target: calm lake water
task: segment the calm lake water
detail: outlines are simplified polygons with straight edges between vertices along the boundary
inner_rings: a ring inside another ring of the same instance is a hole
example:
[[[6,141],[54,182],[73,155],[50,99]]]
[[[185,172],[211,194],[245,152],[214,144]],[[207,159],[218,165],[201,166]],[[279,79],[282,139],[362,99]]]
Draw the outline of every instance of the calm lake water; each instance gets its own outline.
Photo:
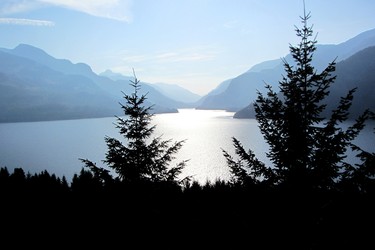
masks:
[[[90,119],[19,123],[8,123],[0,124],[0,167],[6,166],[11,172],[14,167],[22,167],[26,172],[35,173],[45,170],[58,176],[65,176],[69,182],[75,173],[79,172],[83,166],[78,158],[86,158],[94,162],[99,166],[106,167],[102,162],[105,158],[107,147],[104,140],[106,136],[122,139],[114,125],[116,118],[98,118]],[[154,115],[153,122],[156,126],[154,137],[162,136],[163,140],[170,140],[175,141],[186,140],[182,147],[175,156],[176,158],[172,165],[183,160],[189,160],[181,177],[189,175],[199,182],[213,181],[219,178],[226,180],[229,176],[229,170],[222,152],[222,148],[234,155],[232,140],[233,136],[240,140],[246,149],[252,149],[260,160],[269,163],[265,155],[268,147],[259,131],[257,121],[253,119],[233,119],[233,112],[187,109],[182,109],[177,113]],[[359,145],[373,152],[375,151],[374,136],[372,130],[373,126],[368,126],[357,140]]]

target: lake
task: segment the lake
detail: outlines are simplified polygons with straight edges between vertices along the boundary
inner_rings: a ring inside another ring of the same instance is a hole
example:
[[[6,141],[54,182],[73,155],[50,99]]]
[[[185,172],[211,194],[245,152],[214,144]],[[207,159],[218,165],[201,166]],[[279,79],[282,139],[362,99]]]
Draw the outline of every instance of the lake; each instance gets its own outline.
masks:
[[[11,172],[14,167],[22,167],[26,172],[37,173],[46,170],[51,174],[53,173],[60,177],[65,176],[69,183],[75,173],[79,173],[83,165],[78,158],[86,158],[94,162],[99,166],[106,167],[102,162],[105,158],[107,147],[104,140],[105,136],[122,139],[115,126],[116,118],[103,118],[21,123],[6,123],[0,124],[0,167],[7,167]],[[178,152],[172,165],[183,160],[189,160],[180,178],[190,176],[201,183],[218,179],[228,180],[229,170],[222,152],[222,148],[234,155],[232,140],[233,136],[240,140],[246,149],[252,149],[260,160],[269,163],[265,154],[268,148],[258,128],[258,122],[254,119],[233,119],[233,113],[220,110],[208,110],[180,109],[178,113],[158,114],[154,116],[152,122],[156,127],[153,137],[161,136],[163,140],[170,140],[175,141],[186,140],[182,147]],[[357,139],[358,145],[375,152],[373,126],[368,126]]]

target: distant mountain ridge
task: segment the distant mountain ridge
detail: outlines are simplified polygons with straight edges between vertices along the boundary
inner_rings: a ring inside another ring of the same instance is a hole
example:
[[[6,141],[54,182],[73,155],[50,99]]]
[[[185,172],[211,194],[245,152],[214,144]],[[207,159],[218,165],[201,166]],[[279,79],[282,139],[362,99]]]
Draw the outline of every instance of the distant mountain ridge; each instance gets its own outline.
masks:
[[[122,92],[129,93],[133,91],[129,83],[134,78],[109,71],[98,74],[94,73],[89,65],[82,63],[73,63],[66,59],[57,59],[38,48],[25,44],[21,44],[13,49],[0,48],[0,122],[38,121],[47,120],[74,119],[123,115],[118,103],[124,101]],[[235,111],[235,118],[251,118],[255,116],[252,105],[257,95],[257,91],[265,92],[265,82],[276,88],[284,72],[282,58],[258,63],[242,74],[234,78],[225,80],[205,96],[201,97],[177,85],[160,83],[148,83],[142,82],[142,88],[140,94],[147,94],[147,100],[146,105],[153,105],[153,112],[157,113],[172,112],[178,112],[178,108],[220,109]],[[335,104],[339,97],[344,96],[349,88],[358,87],[352,109],[354,114],[362,107],[373,107],[374,86],[375,72],[374,64],[375,28],[362,33],[338,45],[317,45],[317,50],[314,55],[313,64],[318,71],[326,67],[328,63],[336,59],[337,65],[336,73],[338,77],[331,89],[331,99],[327,101],[328,106]],[[293,61],[289,53],[283,58],[293,65]]]
[[[13,49],[0,48],[0,122],[40,121],[45,120],[73,119],[122,115],[122,111],[118,103],[123,101],[123,92],[128,93],[134,91],[127,80],[114,81],[106,77],[95,74],[87,64],[81,63],[75,64],[65,59],[56,59],[40,49],[27,44],[21,44]],[[177,101],[164,95],[149,84],[143,82],[140,94],[147,94],[147,105],[153,105],[153,113],[175,112],[180,108],[188,105],[183,102]]]
[[[225,90],[214,92],[214,91],[203,97],[197,107],[199,109],[222,109],[236,112],[241,110],[241,117],[252,117],[254,115],[247,112],[249,104],[256,100],[257,91],[264,93],[265,89],[265,83],[269,84],[276,89],[284,71],[282,58],[259,63],[240,75],[234,78],[226,80],[226,86]],[[358,52],[368,47],[375,45],[375,29],[371,29],[356,36],[344,42],[337,45],[326,45],[318,44],[313,60],[313,64],[319,72],[330,62],[336,59],[336,63],[344,60]],[[293,65],[293,60],[289,54],[283,58]],[[247,116],[243,114],[248,113]],[[236,115],[238,118],[240,115]]]
[[[149,83],[150,85],[161,93],[165,95],[176,101],[183,102],[187,104],[187,106],[191,107],[193,103],[197,102],[201,97],[200,95],[193,93],[187,89],[183,88],[176,84],[158,83]],[[119,73],[112,72],[111,70],[107,70],[103,72],[98,75],[103,76],[104,76],[109,78],[115,81],[122,80],[131,80],[131,77],[125,76]]]
[[[54,70],[29,59],[17,56],[4,52],[0,52],[0,122],[32,121],[64,119],[72,119],[84,117],[93,117],[102,116],[110,112],[114,113],[115,111],[110,104],[114,100],[108,95],[103,95],[101,90],[95,86],[93,82],[86,78],[79,75],[68,75]]]
[[[373,111],[375,111],[375,103],[374,99],[375,93],[375,46],[371,46],[356,53],[350,57],[337,63],[335,74],[337,77],[335,81],[329,89],[330,93],[324,103],[328,105],[323,113],[325,117],[329,116],[331,110],[337,107],[341,97],[345,97],[350,89],[357,88],[354,97],[350,111],[350,118],[355,118],[368,108]],[[249,105],[235,113],[234,118],[255,118],[255,113],[253,103],[250,103]]]

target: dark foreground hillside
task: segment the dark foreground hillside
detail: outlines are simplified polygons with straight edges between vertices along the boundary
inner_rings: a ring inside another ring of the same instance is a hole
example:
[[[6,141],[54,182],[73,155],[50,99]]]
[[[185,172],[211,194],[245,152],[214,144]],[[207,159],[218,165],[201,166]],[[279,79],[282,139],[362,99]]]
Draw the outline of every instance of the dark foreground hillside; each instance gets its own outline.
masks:
[[[6,168],[2,168],[0,183],[2,226],[3,231],[2,244],[11,244],[15,247],[26,243],[40,245],[48,244],[55,245],[69,245],[73,242],[92,244],[132,244],[161,246],[166,245],[179,248],[187,244],[200,245],[204,243],[212,246],[230,243],[233,247],[239,245],[249,249],[343,249],[365,249],[373,244],[373,226],[375,222],[374,186],[365,193],[354,192],[341,190],[328,192],[293,190],[283,190],[279,188],[266,188],[259,185],[244,187],[237,187],[225,182],[208,183],[203,185],[194,182],[182,187],[165,183],[145,183],[133,186],[116,183],[111,187],[101,187],[100,184],[81,175],[70,184],[46,172],[32,176],[23,174],[22,169],[16,169],[14,173],[9,173]]]

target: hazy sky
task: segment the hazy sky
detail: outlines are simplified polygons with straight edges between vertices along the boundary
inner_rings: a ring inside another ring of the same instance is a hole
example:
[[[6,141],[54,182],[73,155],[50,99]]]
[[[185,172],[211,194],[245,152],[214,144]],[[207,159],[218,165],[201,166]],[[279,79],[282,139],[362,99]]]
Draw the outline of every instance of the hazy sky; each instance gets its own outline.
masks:
[[[235,77],[249,69],[254,65],[263,61],[280,58],[289,53],[289,43],[294,44],[298,41],[295,35],[294,26],[300,26],[300,17],[303,13],[303,0],[297,0],[0,0],[0,47],[13,48],[22,42],[41,48],[54,57],[68,59],[75,63],[81,62],[89,64],[96,73],[100,73],[107,69],[127,75],[132,75],[132,67],[140,80],[153,83],[158,82],[178,84],[198,94],[206,94],[224,80]],[[337,44],[345,41],[364,31],[375,28],[375,0],[305,0],[306,10],[311,12],[310,23],[318,34],[318,44]]]

